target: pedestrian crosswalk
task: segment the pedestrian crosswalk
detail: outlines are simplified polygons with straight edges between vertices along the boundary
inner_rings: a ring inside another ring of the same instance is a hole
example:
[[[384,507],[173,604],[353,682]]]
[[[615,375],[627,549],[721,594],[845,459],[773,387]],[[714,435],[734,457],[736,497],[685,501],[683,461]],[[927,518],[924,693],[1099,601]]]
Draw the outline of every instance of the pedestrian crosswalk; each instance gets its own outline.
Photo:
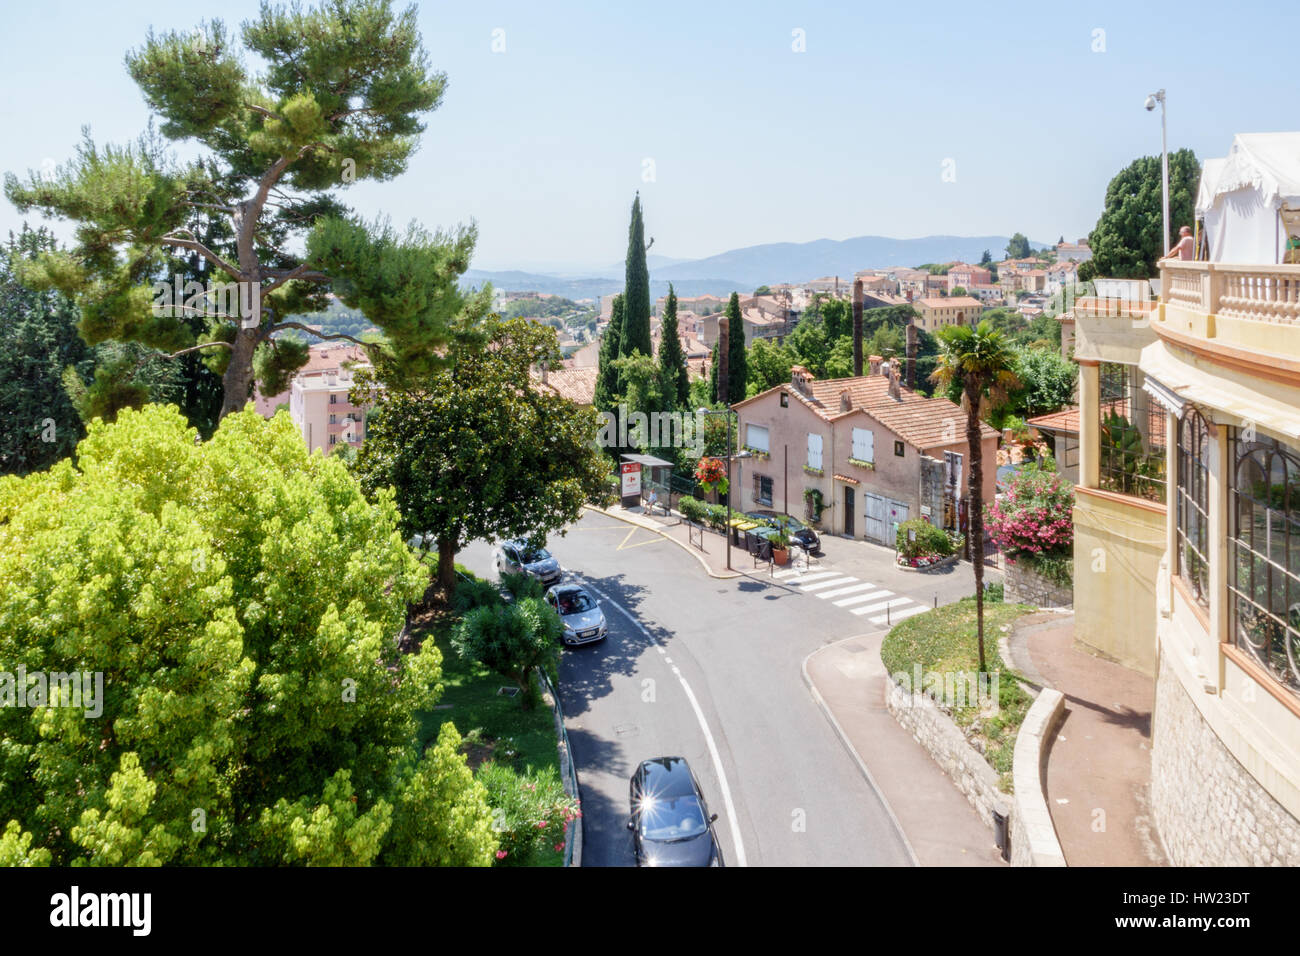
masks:
[[[837,607],[843,608],[853,615],[866,617],[873,625],[891,625],[929,609],[924,605],[876,584],[834,571],[807,571],[786,569],[775,573],[775,577],[786,584],[824,600],[830,601]]]

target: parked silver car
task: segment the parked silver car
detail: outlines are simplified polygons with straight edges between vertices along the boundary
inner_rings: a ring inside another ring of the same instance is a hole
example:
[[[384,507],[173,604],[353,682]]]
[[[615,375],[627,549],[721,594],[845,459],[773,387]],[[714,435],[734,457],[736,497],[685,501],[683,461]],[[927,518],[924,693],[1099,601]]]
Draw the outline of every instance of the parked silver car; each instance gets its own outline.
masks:
[[[516,539],[504,542],[494,553],[494,564],[498,575],[509,573],[525,573],[537,578],[545,587],[558,583],[562,576],[562,570],[558,561],[543,547],[532,547],[525,541]]]
[[[546,592],[546,600],[557,612],[564,626],[563,641],[566,645],[577,645],[602,640],[607,636],[607,623],[599,604],[591,593],[581,585],[571,583],[554,586]]]

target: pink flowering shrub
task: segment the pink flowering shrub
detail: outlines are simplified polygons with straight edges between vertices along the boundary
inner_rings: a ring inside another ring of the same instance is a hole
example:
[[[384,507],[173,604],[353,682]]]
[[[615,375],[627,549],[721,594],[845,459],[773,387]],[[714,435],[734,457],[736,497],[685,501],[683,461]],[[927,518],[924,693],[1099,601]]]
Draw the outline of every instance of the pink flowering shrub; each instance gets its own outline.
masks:
[[[500,846],[496,856],[497,866],[536,866],[544,863],[544,855],[564,854],[566,826],[581,815],[577,803],[566,794],[554,767],[518,772],[505,763],[486,762],[479,769],[475,777],[486,787]]]
[[[1038,468],[1020,469],[1011,481],[1007,491],[985,509],[985,525],[992,539],[999,549],[1011,559],[1021,556],[1052,558],[1070,556],[1073,542],[1072,509],[1074,496],[1073,485],[1054,471]]]

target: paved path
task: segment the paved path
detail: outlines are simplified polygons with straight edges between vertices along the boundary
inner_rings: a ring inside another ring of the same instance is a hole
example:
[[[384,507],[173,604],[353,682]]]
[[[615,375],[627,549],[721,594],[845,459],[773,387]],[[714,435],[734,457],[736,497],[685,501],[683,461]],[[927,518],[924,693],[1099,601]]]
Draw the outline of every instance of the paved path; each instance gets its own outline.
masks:
[[[806,677],[824,703],[847,746],[869,770],[895,814],[921,866],[1004,866],[990,830],[929,754],[897,722],[885,705],[886,671],[880,657],[881,642],[887,630],[878,631],[831,644],[811,654],[805,663]]]
[[[1020,620],[1013,642],[1026,646],[1033,665],[1046,682],[1066,695],[1066,716],[1050,749],[1046,785],[1048,806],[1069,866],[1149,866],[1166,864],[1149,811],[1150,761],[1150,732],[1154,693],[1153,678],[1092,655],[1073,643],[1073,615],[1041,614]]]

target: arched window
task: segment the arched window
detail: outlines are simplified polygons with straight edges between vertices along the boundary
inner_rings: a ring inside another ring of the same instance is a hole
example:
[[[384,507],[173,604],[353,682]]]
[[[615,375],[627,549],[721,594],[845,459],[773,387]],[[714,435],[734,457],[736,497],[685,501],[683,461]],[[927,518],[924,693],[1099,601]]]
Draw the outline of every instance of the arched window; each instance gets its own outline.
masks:
[[[1248,652],[1284,686],[1300,697],[1300,452],[1274,439],[1236,433],[1233,437],[1234,482],[1231,491],[1230,573],[1229,586],[1232,599],[1233,640],[1238,647]]]
[[[1176,524],[1178,544],[1178,573],[1187,584],[1196,600],[1205,607],[1209,602],[1207,550],[1208,546],[1208,468],[1206,463],[1209,441],[1208,427],[1201,415],[1193,409],[1188,411],[1179,428],[1178,445],[1178,475],[1176,503]]]

